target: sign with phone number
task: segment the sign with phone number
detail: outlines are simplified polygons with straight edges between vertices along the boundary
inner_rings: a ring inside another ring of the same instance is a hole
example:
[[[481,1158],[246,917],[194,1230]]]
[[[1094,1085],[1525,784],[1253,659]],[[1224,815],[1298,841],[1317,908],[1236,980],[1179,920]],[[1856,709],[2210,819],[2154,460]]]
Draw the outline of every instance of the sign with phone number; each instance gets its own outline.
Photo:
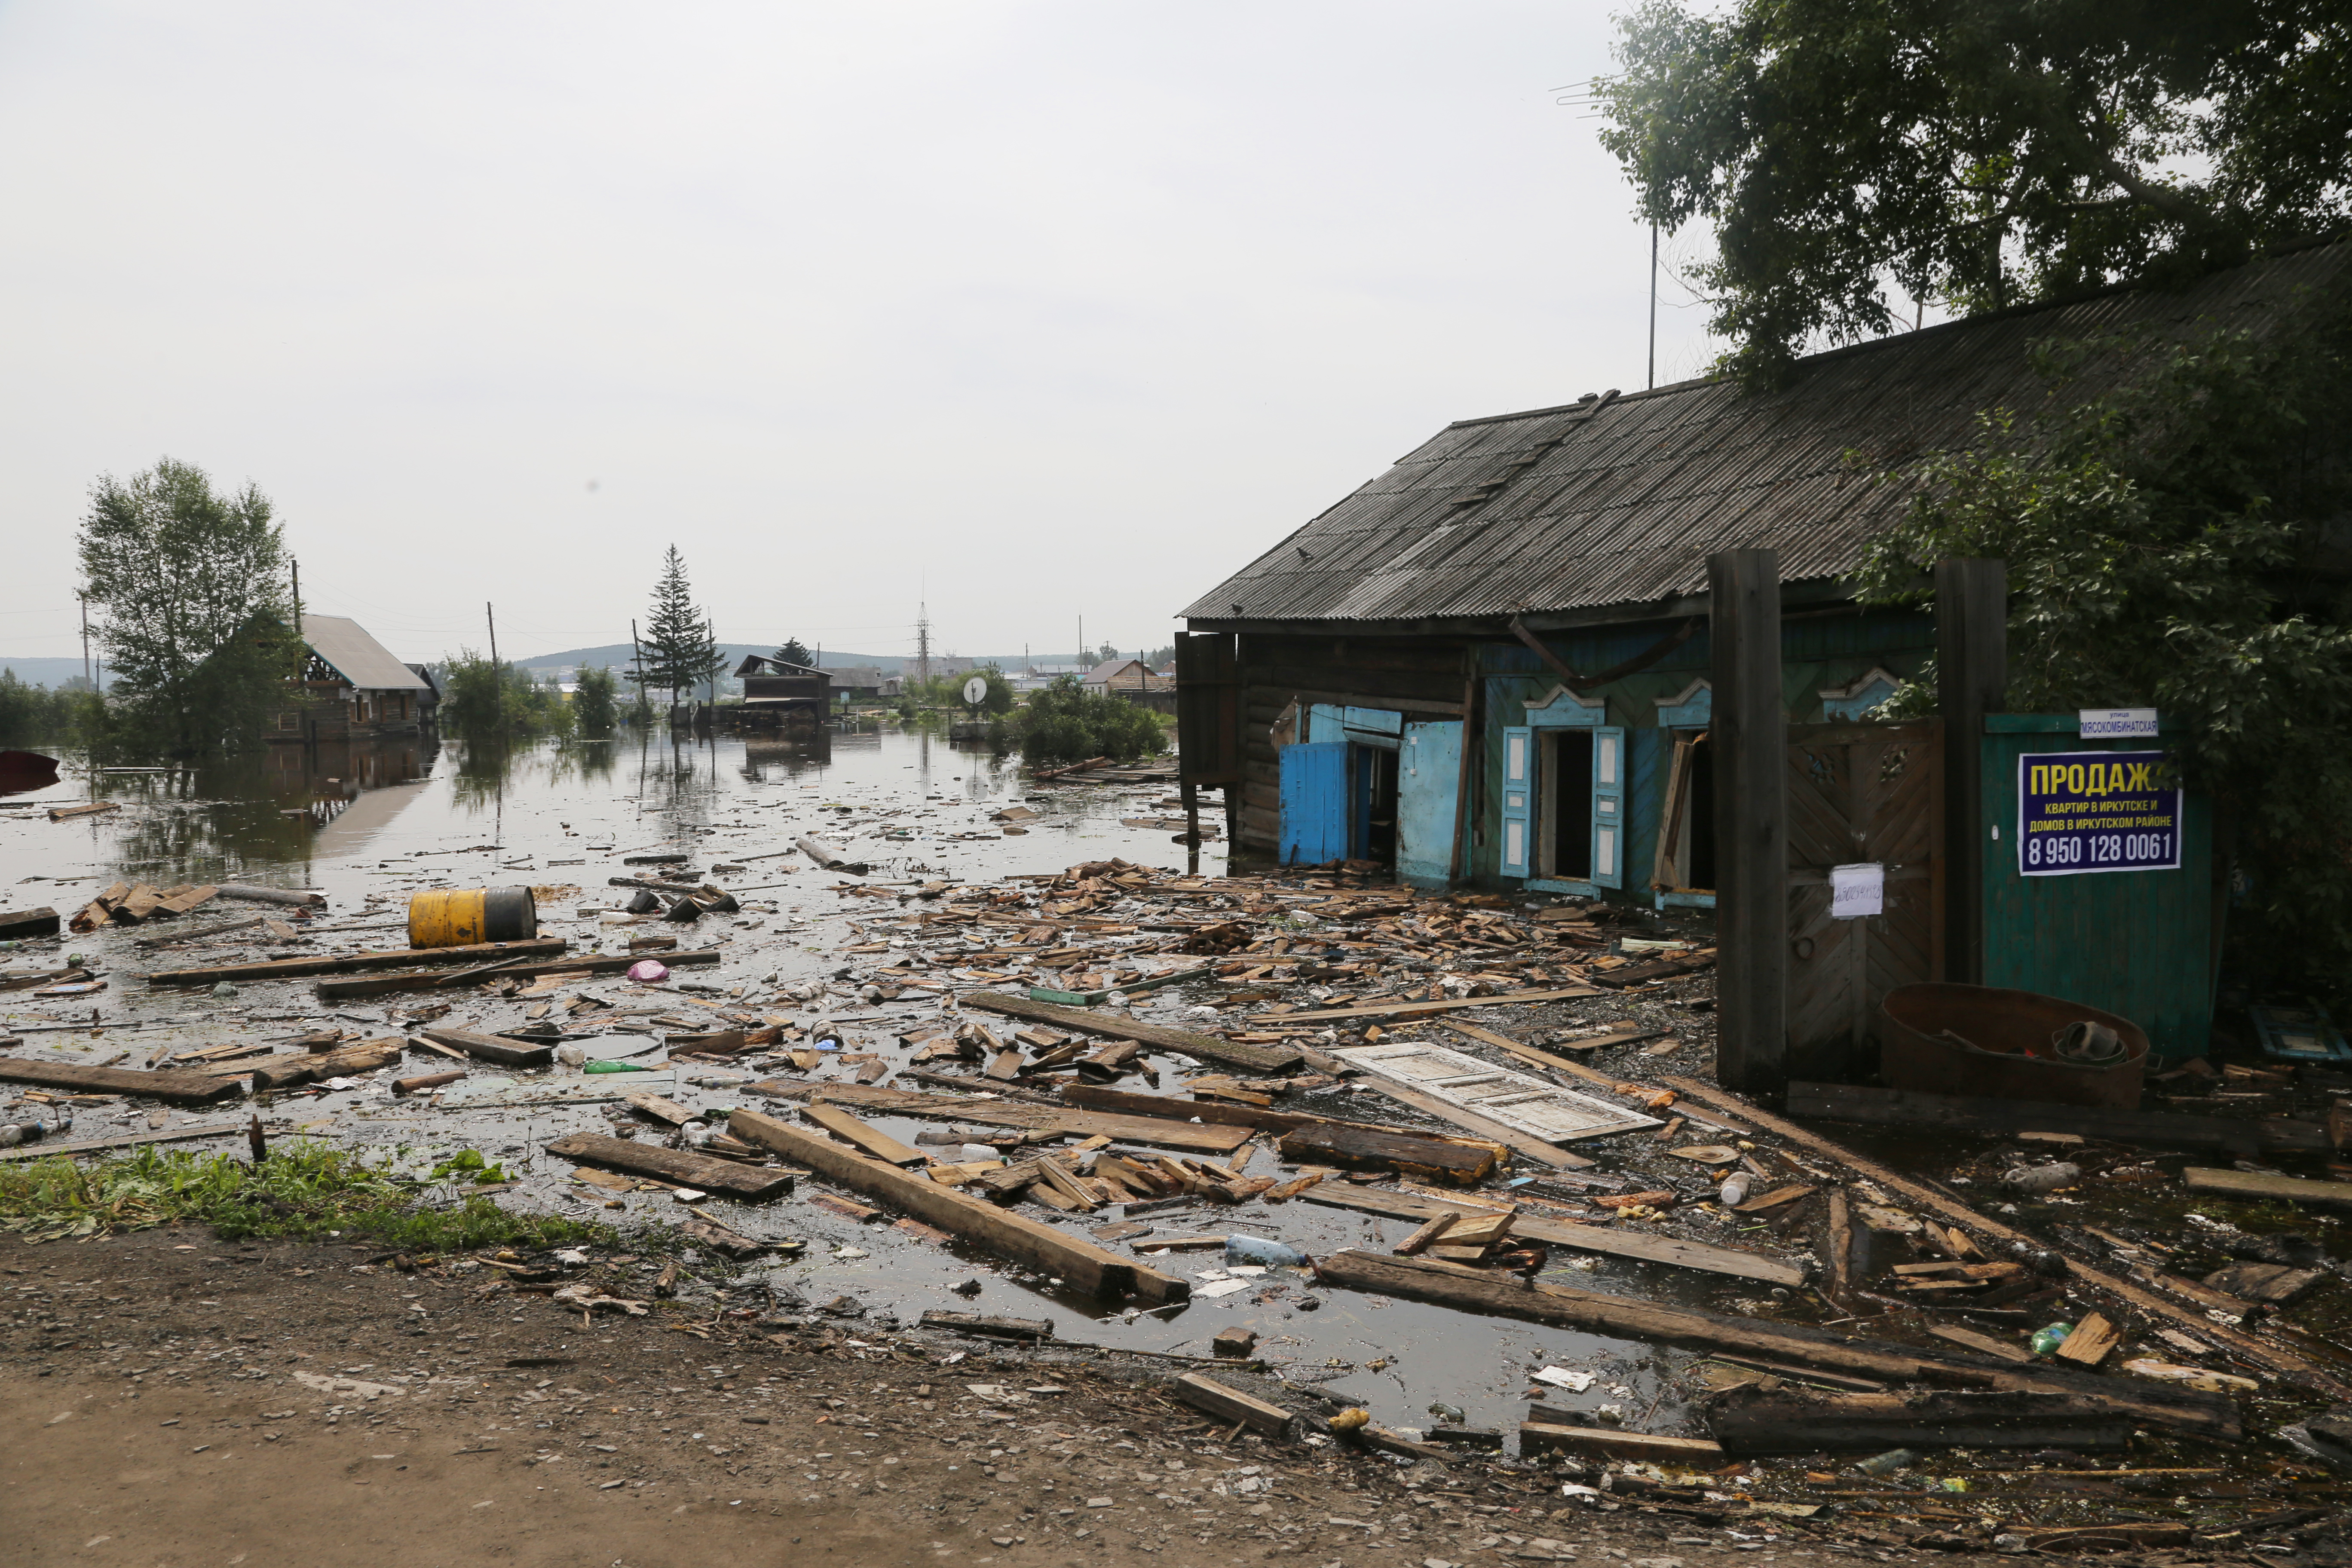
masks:
[[[2021,874],[2028,877],[2180,868],[2181,861],[2181,793],[2177,785],[2158,784],[2166,758],[2162,752],[2092,752],[2074,753],[2029,753],[2020,757],[2018,847]]]

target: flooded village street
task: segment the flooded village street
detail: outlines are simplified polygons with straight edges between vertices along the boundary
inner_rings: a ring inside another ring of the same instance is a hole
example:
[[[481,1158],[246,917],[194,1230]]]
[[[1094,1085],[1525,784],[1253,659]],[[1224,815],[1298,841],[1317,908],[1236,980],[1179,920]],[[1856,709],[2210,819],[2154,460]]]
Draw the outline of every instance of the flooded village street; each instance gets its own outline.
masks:
[[[26,1061],[201,1070],[246,1086],[271,1151],[320,1143],[378,1161],[433,1204],[488,1195],[503,1208],[604,1225],[618,1245],[406,1257],[365,1246],[362,1275],[471,1284],[479,1322],[446,1305],[406,1324],[415,1350],[373,1350],[312,1387],[489,1386],[493,1343],[653,1380],[614,1413],[658,1421],[689,1391],[628,1345],[656,1327],[687,1336],[728,1401],[845,1388],[819,1362],[909,1363],[932,1379],[987,1375],[943,1425],[947,1442],[1091,1380],[1208,1375],[1247,1438],[1360,1452],[1419,1510],[1536,1509],[1514,1533],[1462,1536],[1538,1560],[1610,1513],[1684,1550],[1819,1543],[1885,1554],[1937,1531],[1990,1542],[2233,1531],[2256,1515],[2297,1531],[2343,1489],[2274,1429],[2315,1411],[2332,1363],[2281,1383],[2290,1344],[2146,1319],[2116,1355],[2189,1381],[2144,1384],[2118,1479],[2085,1489],[2063,1448],[1895,1458],[1734,1458],[1699,1433],[1748,1398],[1763,1422],[1905,1378],[2088,1397],[2106,1381],[2025,1363],[2028,1330],[2084,1318],[2042,1241],[1977,1251],[1942,1230],[1932,1194],[2000,1193],[1999,1215],[2048,1227],[2095,1189],[2115,1249],[2177,1253],[2185,1197],[2143,1150],[1838,1127],[1830,1144],[1709,1088],[1713,960],[1703,914],[1421,892],[1344,867],[1229,873],[1214,842],[1190,867],[1166,763],[1049,782],[917,726],[766,740],[539,743],[491,763],[428,742],[230,773],[68,769],[57,786],[0,807],[0,874],[65,914],[114,883],[250,885],[323,894],[314,909],[212,900],[194,913],[17,945],[8,973],[73,977],[10,996],[11,1054]],[[402,949],[414,894],[509,884],[534,889],[541,937],[567,944],[528,975],[351,998],[377,974],[146,984],[147,974]],[[888,1163],[845,1185],[780,1126],[844,1110],[849,1136],[1133,1264],[1127,1289],[1066,1278],[877,1194]],[[47,1147],[114,1139],[242,1156],[254,1134],[243,1109],[32,1088],[0,1120],[47,1123]],[[394,1048],[340,1076],[273,1089],[251,1075],[376,1040]],[[1923,1303],[1937,1250],[1982,1258],[1983,1301]],[[1214,1496],[1253,1511],[1266,1502],[1212,1427],[1172,1450],[1228,1468]],[[732,1152],[749,1186],[685,1191],[662,1146],[688,1160]],[[1506,1213],[1478,1269],[1409,1257]],[[1444,1086],[1505,1079],[1532,1086],[1548,1125]],[[434,1037],[561,1052],[538,1068],[463,1060]],[[2019,1192],[2014,1168],[2057,1151],[2076,1163],[2065,1189]],[[676,966],[649,983],[562,963],[639,955]],[[1381,1066],[1399,1054],[1454,1052],[1423,1089]],[[733,902],[685,923],[663,913],[697,887]],[[1795,1430],[1754,1446],[1800,1456],[1837,1434]],[[603,1487],[663,1484],[642,1453]],[[782,1371],[750,1384],[743,1358],[782,1352]],[[863,873],[808,865],[812,836]],[[1007,1437],[988,1452],[993,1481],[1024,1452]],[[2341,1284],[2300,1321],[2332,1329]],[[676,881],[644,914],[626,908],[662,876]],[[82,1246],[65,1224],[19,1241]],[[1312,1548],[1259,1524],[1274,1553]],[[1375,1150],[1351,1131],[1420,1141]],[[49,820],[85,801],[120,809]]]

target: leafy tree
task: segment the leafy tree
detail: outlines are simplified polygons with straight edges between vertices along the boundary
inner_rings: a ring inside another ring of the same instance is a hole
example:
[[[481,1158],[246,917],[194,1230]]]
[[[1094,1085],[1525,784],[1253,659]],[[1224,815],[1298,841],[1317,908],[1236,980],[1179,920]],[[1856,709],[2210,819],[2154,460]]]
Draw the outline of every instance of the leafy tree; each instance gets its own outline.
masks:
[[[662,575],[656,584],[648,623],[643,637],[645,668],[638,678],[642,689],[664,689],[674,706],[681,691],[688,692],[722,669],[725,662],[707,618],[694,603],[682,558],[674,544],[666,552]]]
[[[84,595],[98,616],[100,640],[114,675],[110,725],[125,741],[144,741],[172,754],[190,755],[257,743],[300,666],[282,537],[268,499],[252,484],[231,495],[217,494],[203,469],[167,458],[126,481],[104,475],[92,487],[79,541]]]
[[[1124,653],[1113,644],[1106,640],[1093,654],[1093,660],[1097,665],[1122,659],[1129,656]]]
[[[777,650],[775,657],[783,662],[807,668],[815,668],[815,654],[796,637],[788,637]]]
[[[2143,370],[2123,391],[2092,401],[2029,444],[2007,410],[1986,415],[1983,445],[1974,455],[1933,457],[1903,478],[1920,486],[1906,521],[1876,545],[1859,584],[1874,603],[1917,601],[1919,574],[1944,557],[2002,558],[2011,584],[2009,707],[2024,712],[2154,703],[2176,734],[2166,742],[2187,784],[2214,798],[2247,890],[2229,914],[2235,960],[2254,978],[2343,997],[2352,971],[2352,603],[2336,522],[2352,504],[2352,477],[2334,458],[2352,420],[2352,313],[2338,306],[2266,340],[2210,329],[2168,343],[2125,334],[2048,348],[2041,366],[2058,388],[2090,364],[2118,355]],[[1910,711],[1933,710],[1929,691],[1898,692]]]
[[[1906,325],[1912,300],[1934,300],[1967,314],[2118,281],[2156,280],[2244,258],[2258,248],[2340,226],[2352,182],[2352,17],[2338,0],[1985,0],[1964,5],[1943,0],[1738,0],[1719,14],[1686,10],[1675,0],[1646,0],[1621,21],[1620,73],[1594,86],[1610,124],[1601,138],[1634,182],[1641,216],[1671,230],[1699,217],[1715,224],[1717,255],[1694,279],[1713,295],[1712,330],[1734,344],[1728,366],[1758,384],[1776,381],[1811,341],[1853,342]]]
[[[599,737],[609,735],[618,723],[616,684],[610,670],[601,666],[585,666],[577,669],[572,706],[580,732]]]
[[[1004,729],[1004,741],[1018,747],[1031,764],[1080,761],[1104,755],[1124,762],[1166,751],[1165,731],[1153,712],[1120,698],[1085,689],[1076,676],[1064,675],[1031,696],[1027,706],[1018,710]]]
[[[459,655],[447,663],[443,680],[442,723],[475,742],[571,732],[577,717],[555,681],[541,682],[513,662],[496,662],[470,648],[461,648]]]
[[[0,746],[22,746],[73,740],[95,712],[96,699],[81,693],[26,683],[10,668],[0,668]]]

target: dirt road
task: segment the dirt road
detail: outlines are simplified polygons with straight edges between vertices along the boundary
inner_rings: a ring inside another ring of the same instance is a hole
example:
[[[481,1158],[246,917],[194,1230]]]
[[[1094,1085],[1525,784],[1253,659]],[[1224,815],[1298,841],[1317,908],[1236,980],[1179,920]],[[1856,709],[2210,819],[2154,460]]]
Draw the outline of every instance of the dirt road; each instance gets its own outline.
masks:
[[[1674,1556],[1685,1566],[1820,1555],[1819,1542],[1686,1535],[1687,1524],[1561,1505],[1556,1479],[1503,1465],[1421,1466],[1228,1435],[1162,1393],[1162,1366],[1109,1357],[1093,1368],[854,1322],[838,1331],[771,1337],[716,1316],[707,1340],[631,1318],[594,1321],[473,1273],[405,1272],[348,1249],[220,1243],[205,1232],[166,1228],[82,1245],[0,1243],[0,1495],[7,1498],[0,1562],[275,1568],[457,1568],[476,1563],[706,1568],[710,1563],[1199,1565],[1264,1560],[1387,1565]]]

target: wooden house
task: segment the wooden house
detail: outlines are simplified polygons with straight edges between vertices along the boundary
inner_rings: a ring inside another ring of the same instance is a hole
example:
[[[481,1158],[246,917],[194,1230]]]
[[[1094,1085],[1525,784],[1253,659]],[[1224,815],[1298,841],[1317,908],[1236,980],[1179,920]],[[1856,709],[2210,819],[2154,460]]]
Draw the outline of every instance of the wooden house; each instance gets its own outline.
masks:
[[[437,708],[437,694],[431,683],[390,653],[353,619],[305,613],[300,619],[305,650],[303,674],[275,718],[272,742],[300,743],[417,733],[430,708]]]
[[[743,701],[711,709],[713,722],[723,722],[731,730],[763,730],[811,726],[823,720],[831,707],[831,674],[823,669],[790,663],[772,656],[748,655],[733,672],[743,687]]]
[[[2100,355],[2073,383],[2053,384],[2035,367],[2036,344],[2129,329],[2163,335],[2214,321],[2259,331],[2287,330],[2312,299],[2341,297],[2352,244],[2290,251],[2168,292],[2126,290],[1963,321],[1808,356],[1783,390],[1758,395],[1713,378],[1454,423],[1192,603],[1179,646],[1181,752],[1187,784],[1223,786],[1235,848],[1296,864],[1359,859],[1391,865],[1402,879],[1711,906],[1714,893],[1708,555],[1740,547],[1776,551],[1782,580],[1780,640],[1786,722],[1796,725],[1864,720],[1935,650],[1931,613],[1857,606],[1846,582],[1870,546],[1910,505],[1910,483],[1873,478],[1985,439],[1979,413],[2003,407],[2017,414],[2014,439],[2030,448],[2055,415],[2129,376],[2133,354]]]

